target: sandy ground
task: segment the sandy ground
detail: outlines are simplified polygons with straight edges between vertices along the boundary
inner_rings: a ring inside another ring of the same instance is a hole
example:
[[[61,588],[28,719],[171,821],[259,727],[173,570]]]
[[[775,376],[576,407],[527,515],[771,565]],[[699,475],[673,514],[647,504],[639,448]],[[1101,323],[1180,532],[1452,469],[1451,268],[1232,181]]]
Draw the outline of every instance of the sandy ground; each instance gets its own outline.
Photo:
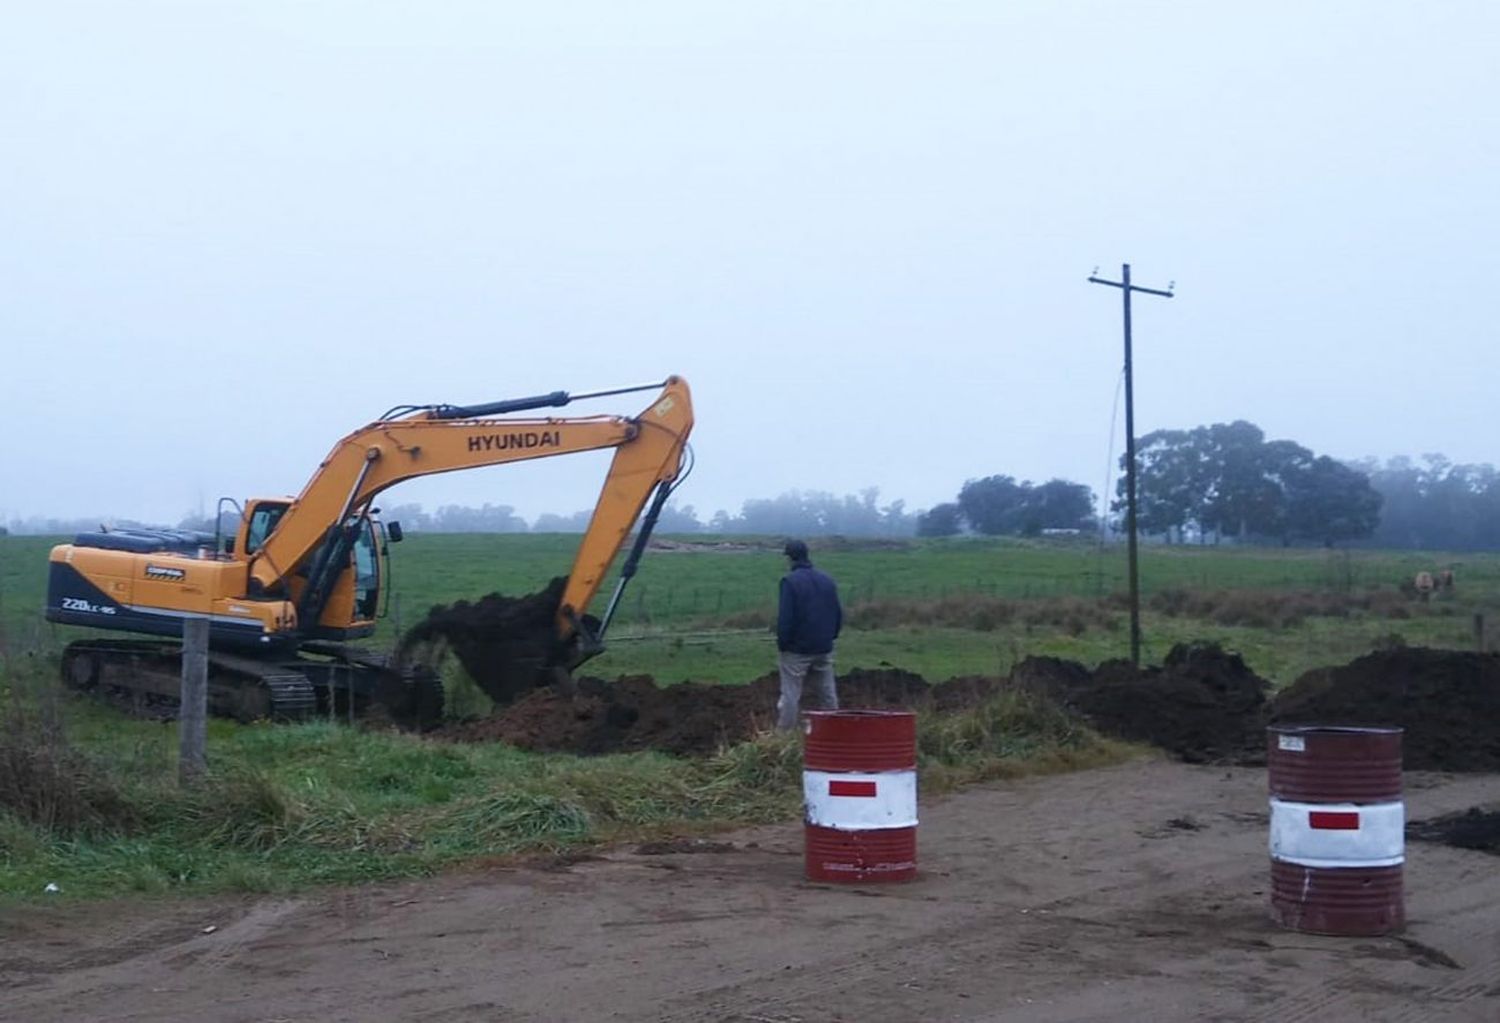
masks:
[[[673,1021],[677,1023],[812,1023],[892,1021],[1359,1021],[1500,1020],[1500,861],[1483,853],[1411,844],[1406,872],[1410,926],[1400,939],[1333,939],[1281,932],[1266,920],[1265,772],[1142,762],[1117,768],[973,789],[923,809],[919,881],[903,886],[838,888],[802,882],[799,828],[788,826],[736,833],[729,852],[644,855],[629,850],[555,869],[511,869],[286,898],[67,905],[6,911],[0,927],[0,1017],[5,1020],[460,1021]],[[1500,800],[1500,776],[1408,776],[1409,816],[1420,818]]]

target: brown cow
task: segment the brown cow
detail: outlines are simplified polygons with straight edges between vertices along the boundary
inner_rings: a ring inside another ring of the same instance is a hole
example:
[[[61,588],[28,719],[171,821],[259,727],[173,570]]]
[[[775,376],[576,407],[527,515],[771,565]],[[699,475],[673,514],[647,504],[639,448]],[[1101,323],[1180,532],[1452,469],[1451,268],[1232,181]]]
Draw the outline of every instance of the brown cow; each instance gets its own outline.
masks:
[[[1414,581],[1414,586],[1419,598],[1425,601],[1429,599],[1435,584],[1433,575],[1426,571],[1421,571],[1416,574]]]

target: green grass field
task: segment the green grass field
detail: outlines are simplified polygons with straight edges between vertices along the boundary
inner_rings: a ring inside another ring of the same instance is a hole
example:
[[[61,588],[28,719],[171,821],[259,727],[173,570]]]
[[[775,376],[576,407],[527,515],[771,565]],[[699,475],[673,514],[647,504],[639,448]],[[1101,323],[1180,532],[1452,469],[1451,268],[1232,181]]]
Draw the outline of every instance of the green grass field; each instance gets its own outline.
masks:
[[[210,725],[211,778],[199,789],[181,789],[174,780],[175,725],[134,720],[56,690],[56,654],[82,630],[54,628],[40,619],[50,538],[3,537],[0,554],[0,898],[34,898],[48,881],[63,886],[65,897],[199,890],[290,890],[304,885],[425,874],[456,863],[785,818],[797,812],[797,742],[769,736],[700,762],[641,753],[592,759],[528,754],[499,745],[454,746],[410,736],[329,725]],[[1282,685],[1312,666],[1346,661],[1383,642],[1472,647],[1474,615],[1500,609],[1500,557],[1403,553],[1151,548],[1142,554],[1147,659],[1159,661],[1176,641],[1215,640],[1242,653],[1258,672]],[[815,550],[814,558],[840,581],[851,616],[837,655],[842,668],[894,665],[937,679],[963,674],[1001,674],[1028,654],[1051,654],[1091,663],[1127,654],[1123,552],[1084,545],[953,539]],[[647,673],[661,680],[744,681],[772,670],[776,653],[768,628],[783,562],[772,544],[760,549],[652,551],[625,600],[607,651],[586,669],[604,675]],[[965,715],[922,723],[922,772],[928,792],[987,777],[1087,766],[1135,754],[1056,713],[1011,697]],[[416,535],[394,549],[394,599],[376,642],[387,645],[431,606],[492,592],[527,593],[567,570],[576,536]],[[1455,568],[1455,592],[1426,604],[1401,595],[1397,587],[1420,569]],[[486,701],[459,686],[459,709],[482,713]],[[1193,600],[1231,590],[1229,600]]]
[[[1167,590],[1321,591],[1352,594],[1395,589],[1419,570],[1453,566],[1458,582],[1453,597],[1426,605],[1410,602],[1407,619],[1360,612],[1337,618],[1313,617],[1282,629],[1168,617],[1148,610],[1144,622],[1146,659],[1159,661],[1176,641],[1214,639],[1241,651],[1261,673],[1282,684],[1314,665],[1349,659],[1394,633],[1413,644],[1468,646],[1473,642],[1472,614],[1500,609],[1500,555],[1152,546],[1142,549],[1142,591],[1148,599]],[[650,551],[624,599],[608,651],[587,668],[597,674],[649,673],[663,680],[746,681],[771,669],[775,651],[764,625],[772,613],[783,560],[769,543],[761,550]],[[838,579],[847,604],[995,597],[1026,601],[1072,599],[1097,602],[1124,592],[1124,549],[1086,544],[983,539],[954,539],[817,550],[814,559]],[[375,642],[388,645],[433,605],[498,592],[529,593],[568,569],[578,538],[570,535],[413,535],[392,550],[393,582],[390,609]],[[1116,608],[1109,620],[1079,633],[1058,626],[1010,624],[982,631],[925,626],[851,630],[840,640],[839,661],[845,667],[891,664],[934,677],[1002,672],[1026,654],[1054,654],[1093,663],[1129,652],[1124,614]],[[12,648],[53,654],[79,632],[41,623],[47,551],[56,538],[0,537],[0,622]],[[608,581],[594,607],[599,611],[614,582]]]

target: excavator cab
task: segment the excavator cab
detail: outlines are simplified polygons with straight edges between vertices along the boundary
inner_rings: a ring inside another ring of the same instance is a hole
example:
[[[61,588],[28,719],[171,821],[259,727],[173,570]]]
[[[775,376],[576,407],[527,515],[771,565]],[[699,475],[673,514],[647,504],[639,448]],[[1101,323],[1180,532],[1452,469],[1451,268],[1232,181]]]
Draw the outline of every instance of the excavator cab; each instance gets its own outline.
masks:
[[[399,524],[389,534],[377,517],[378,509],[358,516],[343,571],[338,571],[326,601],[315,623],[304,623],[304,636],[309,639],[344,640],[363,638],[372,635],[381,612],[381,597],[389,575],[388,543],[400,538]],[[247,560],[263,548],[293,503],[286,499],[257,499],[248,502],[237,539],[231,548]],[[289,575],[285,583],[291,600],[299,602],[307,586],[308,567],[320,560],[316,549],[307,561]]]

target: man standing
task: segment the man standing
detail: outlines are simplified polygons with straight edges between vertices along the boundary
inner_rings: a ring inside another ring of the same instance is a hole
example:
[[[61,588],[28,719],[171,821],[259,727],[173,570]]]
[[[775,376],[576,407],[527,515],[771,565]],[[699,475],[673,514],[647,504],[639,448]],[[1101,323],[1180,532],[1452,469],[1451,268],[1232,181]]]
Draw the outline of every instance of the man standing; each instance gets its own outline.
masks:
[[[828,575],[812,566],[806,543],[800,540],[788,540],[783,551],[790,562],[790,569],[780,582],[777,634],[779,655],[780,693],[777,724],[780,729],[791,729],[797,724],[804,679],[810,680],[816,701],[824,709],[838,709],[833,660],[834,642],[841,629],[842,611],[835,582]]]

